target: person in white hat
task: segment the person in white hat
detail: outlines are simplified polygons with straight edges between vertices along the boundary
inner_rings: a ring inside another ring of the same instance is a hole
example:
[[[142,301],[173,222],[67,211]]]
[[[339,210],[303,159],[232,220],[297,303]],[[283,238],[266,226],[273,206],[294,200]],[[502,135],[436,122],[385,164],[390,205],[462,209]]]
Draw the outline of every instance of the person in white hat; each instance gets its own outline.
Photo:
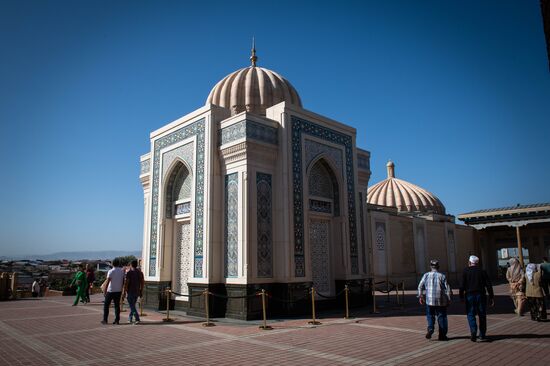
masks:
[[[460,289],[460,296],[461,300],[465,300],[467,317],[471,334],[470,340],[476,343],[477,337],[478,325],[476,321],[476,314],[479,319],[479,340],[483,342],[488,341],[486,336],[487,324],[486,317],[487,297],[487,293],[492,307],[494,305],[494,295],[492,285],[487,272],[479,267],[479,258],[472,254],[469,258],[469,265],[463,270],[462,283]]]
[[[447,317],[447,308],[451,301],[451,288],[447,282],[446,277],[443,273],[439,272],[439,262],[434,259],[430,261],[431,271],[424,274],[418,286],[418,296],[420,305],[426,304],[426,316],[428,324],[426,338],[430,340],[434,332],[435,318],[437,315],[438,329],[438,339],[441,341],[447,341],[448,324]]]

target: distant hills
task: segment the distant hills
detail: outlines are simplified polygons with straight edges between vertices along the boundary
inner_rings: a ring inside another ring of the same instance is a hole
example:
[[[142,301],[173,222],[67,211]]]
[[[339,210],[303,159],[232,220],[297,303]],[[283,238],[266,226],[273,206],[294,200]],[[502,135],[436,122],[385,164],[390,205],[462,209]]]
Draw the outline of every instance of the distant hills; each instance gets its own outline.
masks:
[[[50,254],[40,255],[22,255],[4,256],[0,256],[0,260],[59,260],[63,259],[70,260],[94,260],[103,259],[110,260],[116,257],[133,255],[140,259],[142,252],[140,251],[116,251],[113,250],[109,251],[89,251],[67,252],[58,252]]]

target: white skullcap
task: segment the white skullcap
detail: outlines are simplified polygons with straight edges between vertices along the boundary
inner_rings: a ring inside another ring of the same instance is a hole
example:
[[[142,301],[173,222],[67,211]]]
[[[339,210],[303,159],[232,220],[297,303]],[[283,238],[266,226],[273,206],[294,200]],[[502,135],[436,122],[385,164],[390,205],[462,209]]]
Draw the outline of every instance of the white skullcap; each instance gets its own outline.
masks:
[[[473,255],[472,254],[469,258],[469,262],[475,264],[477,264],[479,262],[479,258],[477,256]]]

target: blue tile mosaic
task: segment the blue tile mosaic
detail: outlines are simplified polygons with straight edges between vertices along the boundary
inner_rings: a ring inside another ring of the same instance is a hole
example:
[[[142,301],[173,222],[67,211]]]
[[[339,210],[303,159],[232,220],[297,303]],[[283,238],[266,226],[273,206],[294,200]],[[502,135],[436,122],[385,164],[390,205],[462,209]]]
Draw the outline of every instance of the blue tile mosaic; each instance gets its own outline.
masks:
[[[238,277],[238,219],[239,215],[238,204],[239,204],[238,197],[239,190],[238,173],[232,173],[225,176],[225,191],[224,214],[224,271],[225,277]]]
[[[276,128],[252,121],[248,120],[244,120],[221,129],[218,132],[218,145],[220,146],[243,138],[252,139],[271,144],[278,145],[278,132]]]
[[[258,269],[257,273],[258,277],[268,278],[272,276],[272,262],[273,264],[272,254],[272,176],[269,174],[257,172],[256,179],[257,201],[257,257]]]
[[[195,220],[194,235],[195,239],[194,246],[194,277],[203,277],[202,265],[203,257],[203,226],[204,204],[204,169],[205,147],[205,119],[200,119],[165,136],[155,140],[153,151],[153,168],[152,191],[151,220],[151,227],[149,261],[150,265],[149,272],[149,276],[156,276],[156,264],[158,237],[159,209],[159,193],[161,150],[167,147],[175,144],[189,137],[196,136],[195,153],[196,158],[195,167]]]
[[[356,219],[354,170],[353,161],[353,145],[351,136],[336,131],[331,129],[294,116],[291,117],[292,135],[292,153],[294,217],[294,243],[295,277],[305,277],[304,248],[304,220],[303,197],[302,146],[302,135],[305,134],[339,145],[343,146],[345,154],[345,164],[346,190],[348,205],[348,220],[350,240],[350,248],[351,270],[352,274],[358,274],[359,271],[358,264],[357,231]]]

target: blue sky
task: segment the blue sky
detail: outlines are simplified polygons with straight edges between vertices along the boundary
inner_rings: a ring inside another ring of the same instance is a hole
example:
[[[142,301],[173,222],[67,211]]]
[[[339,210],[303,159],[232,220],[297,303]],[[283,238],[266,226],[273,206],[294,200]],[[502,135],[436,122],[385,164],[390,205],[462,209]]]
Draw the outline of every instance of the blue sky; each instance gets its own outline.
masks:
[[[550,122],[550,75],[538,0],[522,1],[216,1],[0,1],[0,185],[0,255],[49,253],[62,250],[141,249],[143,221],[143,198],[139,178],[139,156],[149,150],[149,132],[204,105],[207,95],[216,82],[236,69],[247,66],[252,35],[256,36],[259,65],[276,71],[290,80],[300,94],[304,108],[356,127],[358,146],[371,151],[372,185],[386,177],[385,164],[389,158],[396,163],[396,176],[416,184],[438,195],[451,215],[484,208],[550,201]]]

